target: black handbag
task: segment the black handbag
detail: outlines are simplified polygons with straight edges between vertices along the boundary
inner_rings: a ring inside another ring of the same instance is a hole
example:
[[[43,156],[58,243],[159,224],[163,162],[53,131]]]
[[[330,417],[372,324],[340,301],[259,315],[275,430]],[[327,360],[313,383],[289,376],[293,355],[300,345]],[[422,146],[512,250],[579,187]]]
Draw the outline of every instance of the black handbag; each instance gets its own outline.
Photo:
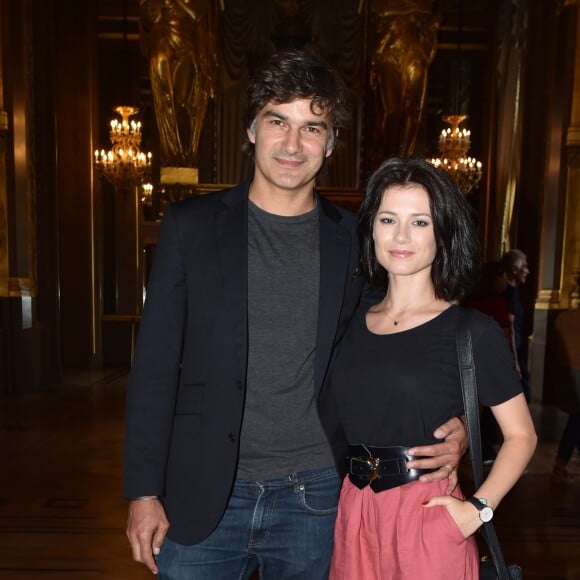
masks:
[[[468,309],[458,307],[457,334],[457,346],[460,376],[465,411],[467,422],[471,459],[475,489],[479,488],[483,479],[483,470],[479,421],[479,412],[475,368],[469,322],[471,313]],[[523,576],[522,568],[516,564],[510,564],[506,565],[492,521],[483,524],[479,531],[487,544],[491,558],[482,558],[480,565],[480,580],[522,580]]]

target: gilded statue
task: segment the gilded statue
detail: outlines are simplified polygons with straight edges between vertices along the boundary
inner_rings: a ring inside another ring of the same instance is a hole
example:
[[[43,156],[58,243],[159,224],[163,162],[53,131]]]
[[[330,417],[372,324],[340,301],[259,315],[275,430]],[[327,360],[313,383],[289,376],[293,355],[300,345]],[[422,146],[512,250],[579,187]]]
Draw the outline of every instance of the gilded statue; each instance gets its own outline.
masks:
[[[413,153],[422,116],[427,85],[428,69],[436,53],[436,33],[439,23],[432,13],[432,0],[371,0],[370,7],[372,17],[370,21],[376,23],[376,40],[373,51],[370,69],[370,84],[374,99],[376,119],[376,128],[374,150],[382,158],[389,155],[403,155]]]
[[[150,77],[160,142],[160,160],[162,166],[198,168],[198,151],[200,136],[209,100],[215,96],[217,64],[212,6],[211,0],[140,0],[140,20],[143,51],[149,60]]]

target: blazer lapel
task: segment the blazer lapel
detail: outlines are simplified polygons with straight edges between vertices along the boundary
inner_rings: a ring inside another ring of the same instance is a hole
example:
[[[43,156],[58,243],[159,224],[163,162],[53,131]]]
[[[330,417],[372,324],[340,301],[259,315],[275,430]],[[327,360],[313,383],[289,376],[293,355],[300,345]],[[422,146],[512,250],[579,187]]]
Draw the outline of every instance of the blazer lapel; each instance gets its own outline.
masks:
[[[330,359],[341,310],[347,278],[351,247],[351,233],[339,223],[341,216],[329,202],[318,196],[320,210],[320,274],[319,305],[317,335],[315,367],[315,387],[318,394],[325,375]]]
[[[249,183],[245,182],[227,193],[223,199],[223,207],[216,213],[215,220],[219,263],[220,263],[226,311],[231,322],[234,342],[239,361],[242,377],[246,376],[248,339],[247,302],[247,235],[248,189]],[[351,247],[351,233],[340,224],[341,216],[330,203],[317,194],[320,210],[320,282],[315,367],[315,389],[319,391],[329,363],[340,315],[349,268]]]
[[[220,264],[225,302],[225,308],[232,326],[232,334],[236,351],[238,355],[242,378],[246,376],[247,349],[247,302],[247,227],[248,183],[244,183],[229,191],[223,198],[223,207],[216,214],[215,218],[218,254],[218,259]]]

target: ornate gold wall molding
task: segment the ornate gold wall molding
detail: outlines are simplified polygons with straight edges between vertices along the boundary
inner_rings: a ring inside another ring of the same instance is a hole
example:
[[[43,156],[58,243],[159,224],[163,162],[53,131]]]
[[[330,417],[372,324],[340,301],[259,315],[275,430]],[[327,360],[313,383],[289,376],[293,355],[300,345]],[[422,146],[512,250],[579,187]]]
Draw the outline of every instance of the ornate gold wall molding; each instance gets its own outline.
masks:
[[[433,12],[433,0],[411,1],[369,0],[369,37],[373,39],[370,49],[370,68],[368,81],[373,96],[374,110],[376,117],[370,143],[370,167],[377,167],[384,158],[391,155],[406,155],[414,152],[422,119],[427,89],[428,70],[436,54],[439,19]]]
[[[34,296],[36,292],[35,263],[35,237],[33,200],[34,182],[30,145],[32,108],[30,85],[32,81],[29,45],[31,34],[31,2],[8,4],[8,10],[0,12],[0,296],[9,297]],[[4,64],[11,69],[9,86],[3,68]],[[12,98],[6,102],[4,96],[9,91]],[[14,164],[10,167],[9,160],[13,157]],[[8,156],[12,148],[14,155]]]
[[[577,290],[577,279],[580,266],[580,145],[580,127],[570,127],[568,131],[566,149],[567,173],[565,214],[564,219],[563,245],[561,270],[562,274],[561,286],[562,290],[562,302],[564,307],[570,307],[573,299],[573,295]],[[580,98],[580,95],[574,97]]]
[[[2,93],[2,70],[1,66],[2,56],[2,52],[0,47],[0,296],[5,296],[9,295],[9,280],[8,227],[7,191],[6,182],[6,147],[8,127],[8,120],[6,111],[3,110]]]
[[[560,299],[561,295],[560,290],[556,289],[540,289],[535,304],[535,308],[539,310],[554,310],[560,308]]]
[[[8,224],[7,191],[6,158],[8,130],[8,117],[7,113],[4,109],[4,85],[3,62],[3,45],[0,36],[0,296],[7,296],[9,283]],[[2,14],[0,10],[0,34],[3,29]]]
[[[198,148],[208,103],[216,95],[218,60],[215,44],[215,24],[214,3],[209,0],[198,0],[194,2],[140,0],[140,25],[142,45],[149,62],[149,70],[160,143],[162,167],[198,168]]]
[[[562,240],[562,254],[561,273],[562,303],[564,307],[570,307],[573,301],[577,301],[578,285],[578,273],[580,269],[580,10],[576,1],[565,3],[568,8],[570,15],[576,17],[575,38],[575,55],[573,75],[572,100],[570,124],[567,129],[565,149],[567,168],[564,222],[564,228]]]
[[[580,128],[571,127],[568,132],[568,136],[566,148],[566,152],[567,164],[569,168],[580,168]]]

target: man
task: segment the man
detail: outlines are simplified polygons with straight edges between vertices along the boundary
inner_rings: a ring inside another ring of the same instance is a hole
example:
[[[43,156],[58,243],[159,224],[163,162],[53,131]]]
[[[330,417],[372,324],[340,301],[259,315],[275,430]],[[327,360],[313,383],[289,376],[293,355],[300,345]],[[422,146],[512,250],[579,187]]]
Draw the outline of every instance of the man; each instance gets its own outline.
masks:
[[[562,311],[557,317],[554,324],[553,332],[548,345],[553,363],[553,379],[549,384],[554,391],[555,401],[561,410],[568,414],[568,418],[559,442],[552,474],[552,480],[556,483],[573,483],[577,481],[577,477],[567,469],[575,451],[580,453],[580,310],[577,304],[572,303],[570,310]]]
[[[530,272],[528,267],[526,254],[518,249],[513,249],[504,253],[501,259],[501,267],[506,274],[507,284],[505,294],[508,304],[510,325],[511,345],[514,355],[517,369],[520,374],[522,386],[526,399],[530,401],[529,375],[527,367],[526,345],[523,340],[523,317],[524,313],[522,301],[518,287],[524,285]]]
[[[332,536],[340,483],[317,411],[317,398],[333,352],[361,298],[362,284],[354,272],[357,259],[354,215],[326,201],[314,189],[316,175],[335,147],[338,133],[347,116],[347,91],[341,80],[318,58],[299,51],[274,56],[250,85],[245,118],[249,145],[256,161],[253,179],[234,188],[206,196],[191,198],[167,208],[160,233],[128,389],[124,494],[130,500],[127,530],[134,558],[165,579],[219,579],[248,578],[259,565],[262,579],[326,579],[332,550]],[[414,455],[436,456],[408,463],[411,468],[442,468],[425,476],[429,480],[447,477],[458,463],[466,435],[460,420],[454,418],[435,433],[447,442],[416,449]]]

